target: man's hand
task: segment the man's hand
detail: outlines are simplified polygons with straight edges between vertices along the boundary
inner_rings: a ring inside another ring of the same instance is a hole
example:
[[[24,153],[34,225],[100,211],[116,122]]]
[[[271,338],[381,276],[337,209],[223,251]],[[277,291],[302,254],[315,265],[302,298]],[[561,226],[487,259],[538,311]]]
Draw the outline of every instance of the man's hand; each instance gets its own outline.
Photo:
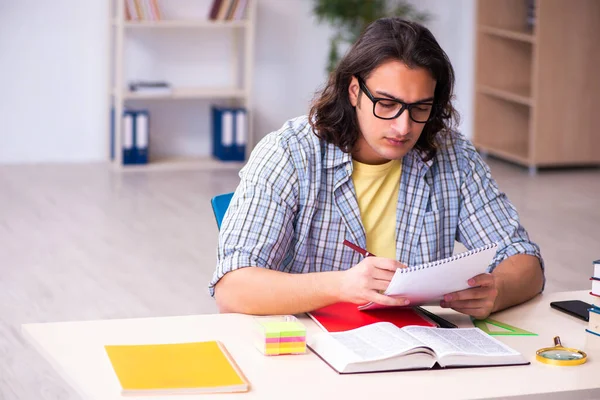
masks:
[[[468,285],[472,288],[444,295],[444,301],[441,301],[440,306],[446,308],[451,308],[457,311],[471,316],[478,319],[486,319],[494,309],[495,304],[498,293],[497,283],[494,274],[485,273],[476,276],[468,281]]]
[[[404,264],[392,259],[371,256],[364,259],[358,264],[348,270],[343,272],[340,284],[340,297],[342,301],[358,304],[362,304],[372,302],[383,305],[394,306],[409,305],[408,299],[391,297],[382,294],[387,288],[395,272],[399,268],[407,268]]]

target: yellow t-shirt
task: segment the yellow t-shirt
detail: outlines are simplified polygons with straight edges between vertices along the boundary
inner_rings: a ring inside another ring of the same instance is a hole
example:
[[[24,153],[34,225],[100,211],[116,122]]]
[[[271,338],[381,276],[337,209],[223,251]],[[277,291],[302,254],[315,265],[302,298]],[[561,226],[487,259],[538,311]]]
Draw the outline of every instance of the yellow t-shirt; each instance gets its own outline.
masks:
[[[366,234],[366,250],[380,257],[396,259],[396,216],[398,201],[398,195],[402,166],[401,160],[393,160],[387,163],[379,165],[368,165],[353,160],[353,168],[352,177],[357,197],[361,218]]]

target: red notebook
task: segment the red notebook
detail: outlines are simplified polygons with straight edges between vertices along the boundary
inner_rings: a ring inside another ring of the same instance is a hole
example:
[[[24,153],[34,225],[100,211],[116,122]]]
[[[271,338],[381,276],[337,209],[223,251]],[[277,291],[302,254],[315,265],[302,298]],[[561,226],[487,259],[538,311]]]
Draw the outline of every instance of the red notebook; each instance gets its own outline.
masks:
[[[339,332],[353,329],[378,322],[390,322],[399,327],[413,325],[435,327],[437,325],[411,308],[405,308],[395,307],[361,311],[358,309],[356,304],[348,303],[338,303],[307,313],[321,328],[329,332]]]

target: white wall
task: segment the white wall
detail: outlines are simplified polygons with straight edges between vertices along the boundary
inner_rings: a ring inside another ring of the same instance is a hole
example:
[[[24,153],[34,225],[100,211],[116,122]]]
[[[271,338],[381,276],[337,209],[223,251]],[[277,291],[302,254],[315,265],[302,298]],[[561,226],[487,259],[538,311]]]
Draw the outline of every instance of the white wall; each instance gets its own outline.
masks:
[[[417,8],[428,12],[432,16],[426,25],[432,32],[441,46],[448,55],[455,71],[456,78],[455,95],[455,105],[459,112],[461,117],[460,131],[468,137],[472,138],[473,121],[474,75],[475,6],[475,0],[410,0]]]
[[[307,113],[310,101],[316,92],[325,82],[327,76],[326,69],[329,47],[329,41],[332,31],[327,25],[317,25],[316,20],[312,15],[312,0],[260,0],[257,20],[261,21],[257,30],[257,47],[254,90],[255,98],[256,132],[260,137],[273,130],[280,128],[287,119]]]
[[[109,69],[107,59],[109,43],[106,0],[54,0],[50,2],[35,0],[19,0],[0,4],[0,148],[0,163],[97,161],[106,159],[108,100],[106,93]],[[312,0],[259,0],[254,77],[254,94],[255,132],[260,137],[277,128],[287,119],[307,112],[308,104],[314,93],[324,83],[330,28],[316,24],[311,14]],[[128,76],[142,78],[161,78],[186,84],[224,81],[229,70],[212,62],[228,42],[212,33],[197,42],[193,31],[164,33],[150,32],[134,34],[128,45],[132,55],[127,66]],[[454,63],[457,74],[457,101],[463,116],[462,131],[471,135],[472,79],[472,49],[474,0],[413,0],[418,6],[427,8],[436,17],[428,24]],[[133,104],[147,105],[153,115],[151,145],[155,153],[172,154],[200,154],[209,152],[208,118],[208,101],[187,101]],[[191,0],[168,0],[169,7],[188,6]],[[196,69],[195,65],[202,65],[201,73]],[[228,54],[222,53],[217,56],[226,58]]]
[[[75,161],[99,160],[104,156],[106,126],[106,86],[107,25],[105,20],[97,17],[106,15],[104,0],[85,1],[69,0],[40,1],[36,0],[1,1],[0,10],[0,162]]]

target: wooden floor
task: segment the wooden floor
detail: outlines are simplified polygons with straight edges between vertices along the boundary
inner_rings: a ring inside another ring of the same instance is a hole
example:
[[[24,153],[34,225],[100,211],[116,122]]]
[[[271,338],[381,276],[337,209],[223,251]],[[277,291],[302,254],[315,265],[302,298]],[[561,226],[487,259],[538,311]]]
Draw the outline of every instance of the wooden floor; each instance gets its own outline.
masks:
[[[0,166],[0,400],[80,399],[77,395],[21,337],[20,328],[21,323],[76,320],[180,315],[216,312],[216,308],[207,291],[207,285],[214,269],[217,231],[209,201],[213,195],[233,190],[238,180],[236,171],[213,173],[190,171],[115,173],[103,165],[69,165],[65,166]],[[592,260],[600,258],[600,169],[544,172],[531,178],[525,169],[491,160],[492,173],[518,209],[523,222],[534,240],[540,244],[547,267],[547,291],[588,289]]]

